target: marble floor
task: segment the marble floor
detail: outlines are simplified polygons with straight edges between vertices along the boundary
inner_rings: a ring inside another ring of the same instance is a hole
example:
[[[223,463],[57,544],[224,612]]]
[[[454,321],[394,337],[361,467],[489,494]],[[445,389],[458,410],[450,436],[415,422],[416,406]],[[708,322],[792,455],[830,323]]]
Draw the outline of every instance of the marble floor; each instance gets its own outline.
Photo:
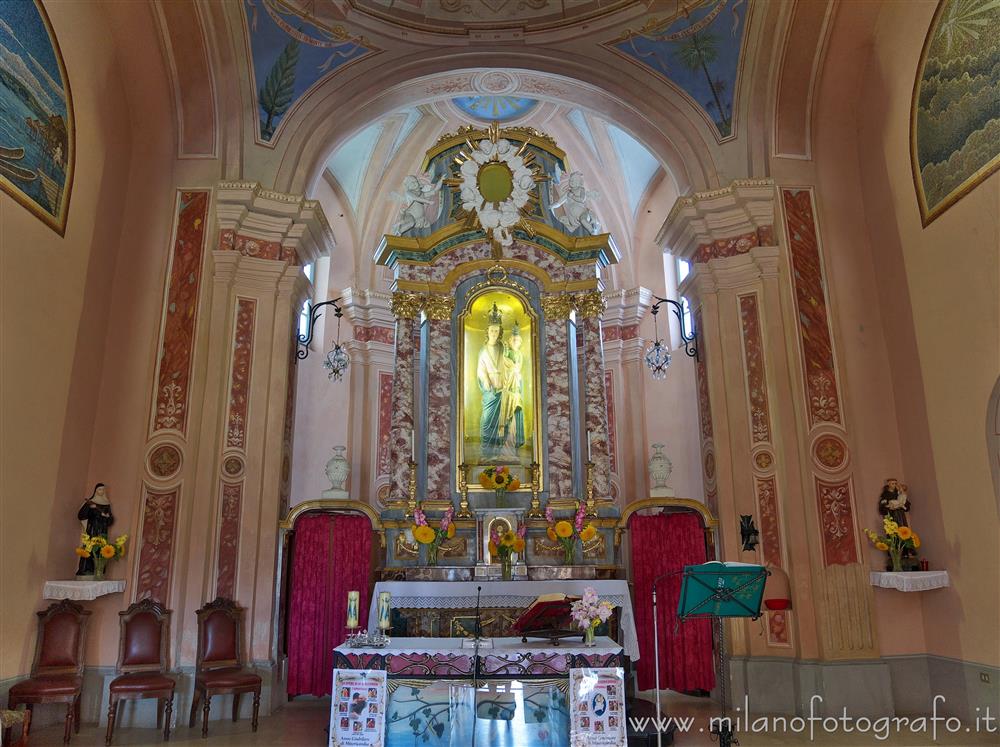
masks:
[[[216,721],[211,723],[209,737],[202,741],[199,727],[192,730],[181,724],[172,734],[169,744],[200,745],[207,747],[239,746],[312,747],[325,745],[329,700],[296,700],[272,716],[261,718],[258,733],[252,734],[248,718],[238,722]],[[816,745],[844,747],[862,747],[866,745],[890,745],[894,747],[930,747],[937,744],[958,747],[976,747],[980,745],[1000,745],[1000,734],[939,734],[936,741],[927,733],[889,734],[887,739],[879,739],[873,734],[823,733],[820,727],[812,740],[808,734],[780,733],[756,734],[743,732],[737,735],[741,747],[770,747],[780,745]],[[718,744],[708,732],[708,718],[717,714],[714,705],[705,699],[692,698],[671,693],[665,696],[663,701],[667,714],[676,718],[691,717],[694,721],[692,729],[687,733],[676,735],[674,744],[680,747],[705,747]],[[160,732],[153,729],[125,728],[116,731],[114,744],[123,747],[137,747],[141,745],[162,745]],[[29,743],[32,747],[62,745],[62,724],[32,730]],[[94,725],[84,725],[70,743],[79,747],[98,747],[103,744],[104,730]]]

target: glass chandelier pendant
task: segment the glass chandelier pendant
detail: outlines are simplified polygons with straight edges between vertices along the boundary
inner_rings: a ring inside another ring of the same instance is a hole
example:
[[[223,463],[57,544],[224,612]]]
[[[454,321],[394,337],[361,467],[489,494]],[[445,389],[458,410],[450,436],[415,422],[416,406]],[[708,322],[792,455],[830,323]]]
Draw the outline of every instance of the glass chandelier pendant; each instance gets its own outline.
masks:
[[[350,362],[350,358],[344,347],[337,343],[332,350],[328,352],[324,361],[323,366],[329,371],[328,378],[338,381],[340,381]]]
[[[646,365],[650,369],[653,379],[658,380],[666,379],[667,371],[671,361],[671,356],[658,338],[647,350],[645,356]]]
[[[329,371],[328,378],[337,381],[341,380],[350,363],[350,358],[345,348],[340,343],[340,334],[341,314],[338,309],[337,318],[337,338],[333,349],[327,353],[323,366]]]

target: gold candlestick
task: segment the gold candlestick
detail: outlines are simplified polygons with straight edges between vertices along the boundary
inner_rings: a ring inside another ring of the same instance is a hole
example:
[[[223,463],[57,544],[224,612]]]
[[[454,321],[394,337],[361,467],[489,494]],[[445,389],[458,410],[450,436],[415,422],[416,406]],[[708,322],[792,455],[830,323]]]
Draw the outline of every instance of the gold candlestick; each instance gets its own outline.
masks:
[[[412,458],[408,461],[409,467],[408,496],[405,518],[412,518],[417,506],[416,496],[417,492],[416,463]]]
[[[468,475],[469,465],[463,462],[459,467],[459,491],[461,496],[460,501],[460,506],[456,518],[466,519],[474,517],[469,507],[468,494]]]
[[[597,515],[594,494],[594,490],[593,471],[596,464],[588,460],[586,463],[586,516],[591,516],[596,517]]]
[[[530,519],[537,518],[542,518],[544,515],[540,508],[539,491],[540,493],[540,465],[536,462],[532,462],[528,467],[530,478],[530,484],[532,496],[529,510],[526,517]]]

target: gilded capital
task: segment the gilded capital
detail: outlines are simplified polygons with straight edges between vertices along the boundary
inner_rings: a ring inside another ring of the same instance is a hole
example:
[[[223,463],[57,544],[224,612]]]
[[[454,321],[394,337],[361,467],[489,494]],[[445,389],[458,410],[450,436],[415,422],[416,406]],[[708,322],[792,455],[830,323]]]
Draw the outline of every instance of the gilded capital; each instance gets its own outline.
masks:
[[[431,294],[427,294],[421,297],[421,307],[429,319],[434,320],[449,320],[455,307],[455,300],[454,296],[448,296]]]
[[[567,293],[560,294],[545,294],[541,296],[541,306],[544,314],[547,320],[564,320],[569,318],[571,312],[574,308],[574,300],[572,295]]]
[[[578,314],[584,318],[600,317],[606,309],[606,303],[602,293],[595,290],[582,293],[576,294],[575,301],[575,306]]]
[[[417,317],[421,309],[420,294],[403,291],[398,291],[393,293],[390,303],[390,310],[397,319],[412,319]]]

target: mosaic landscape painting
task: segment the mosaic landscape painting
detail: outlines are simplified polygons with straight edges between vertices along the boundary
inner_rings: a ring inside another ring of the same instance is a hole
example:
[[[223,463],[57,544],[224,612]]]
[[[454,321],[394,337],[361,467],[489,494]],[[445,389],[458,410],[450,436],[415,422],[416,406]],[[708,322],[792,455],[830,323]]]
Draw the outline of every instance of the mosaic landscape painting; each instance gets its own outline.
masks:
[[[938,7],[926,39],[915,86],[911,112],[911,155],[915,182],[924,226],[1000,167],[1000,0],[943,0]]]
[[[55,37],[44,10],[37,1],[24,0],[20,2],[0,2],[0,187],[60,234],[64,233],[71,186],[74,155],[74,136],[71,99],[66,73]]]

